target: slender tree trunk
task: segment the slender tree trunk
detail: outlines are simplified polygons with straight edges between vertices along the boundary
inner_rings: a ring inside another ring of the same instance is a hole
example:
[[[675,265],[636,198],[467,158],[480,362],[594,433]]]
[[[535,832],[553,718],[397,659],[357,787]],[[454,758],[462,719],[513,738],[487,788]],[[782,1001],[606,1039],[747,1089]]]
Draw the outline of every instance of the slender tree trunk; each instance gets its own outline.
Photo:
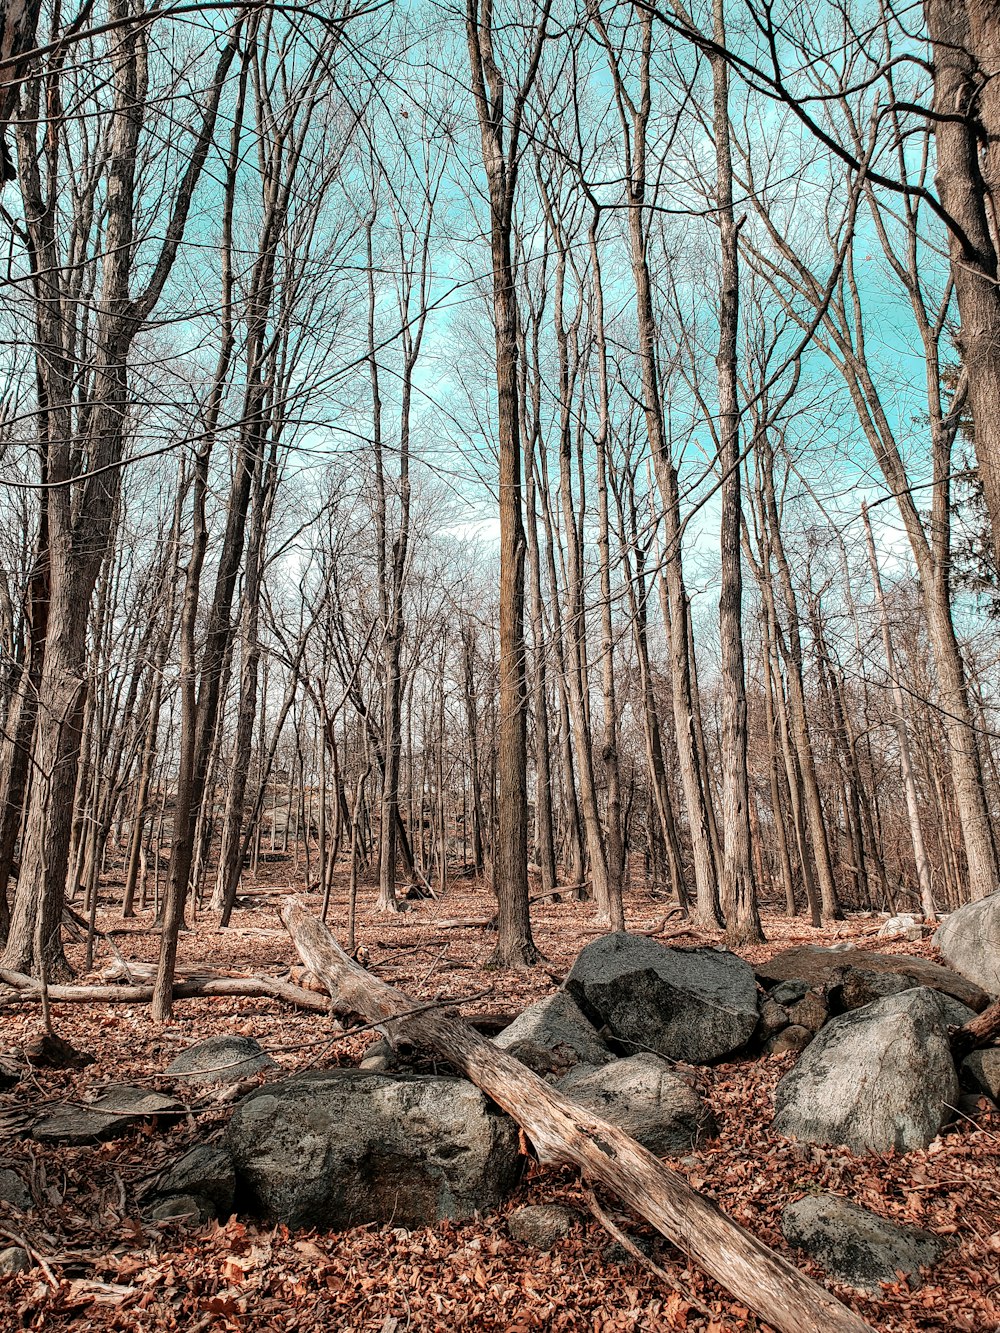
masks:
[[[922,911],[929,922],[936,919],[931,865],[926,851],[920,818],[919,801],[909,742],[903,692],[897,668],[889,620],[867,506],[862,506],[862,515],[865,528],[869,562],[879,615],[884,652],[894,711],[894,719],[907,812],[909,833],[916,868]]]
[[[531,935],[528,890],[527,748],[526,728],[527,701],[524,634],[524,580],[525,536],[523,527],[518,394],[518,322],[511,245],[511,231],[524,103],[539,68],[551,0],[544,0],[531,38],[528,70],[508,112],[504,104],[509,89],[494,59],[491,0],[467,0],[466,27],[473,92],[481,133],[483,159],[489,186],[497,393],[497,422],[499,453],[500,569],[499,641],[498,834],[493,864],[498,928],[495,961],[500,967],[530,964],[539,956]]]
[[[747,709],[742,617],[741,514],[741,475],[737,370],[737,342],[739,318],[738,236],[733,203],[733,175],[730,143],[728,62],[718,54],[711,61],[713,77],[713,127],[716,155],[716,202],[720,241],[719,338],[717,360],[719,407],[719,468],[721,475],[721,528],[720,621],[722,704],[722,781],[723,843],[721,889],[727,944],[740,945],[763,942],[752,863],[747,744]],[[726,47],[725,0],[713,0],[713,37],[718,48]]]
[[[663,510],[665,547],[663,569],[665,625],[669,644],[675,732],[691,842],[696,891],[695,920],[708,929],[719,925],[716,870],[711,848],[696,736],[696,723],[687,632],[687,592],[684,584],[679,480],[667,439],[656,350],[657,338],[647,249],[646,190],[647,128],[651,111],[652,16],[643,11],[641,17],[640,100],[634,104],[625,90],[607,34],[602,30],[612,76],[622,105],[627,172],[628,223],[638,331],[637,354],[641,371],[644,412],[652,462]]]

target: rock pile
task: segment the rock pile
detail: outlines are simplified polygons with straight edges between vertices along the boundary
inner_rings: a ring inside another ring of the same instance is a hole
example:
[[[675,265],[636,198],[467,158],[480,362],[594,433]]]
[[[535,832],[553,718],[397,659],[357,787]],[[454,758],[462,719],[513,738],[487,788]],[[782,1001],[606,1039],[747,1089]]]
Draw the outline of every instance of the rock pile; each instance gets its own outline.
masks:
[[[668,948],[645,936],[622,933],[598,938],[581,952],[560,991],[526,1009],[494,1041],[586,1110],[615,1124],[655,1154],[681,1157],[716,1132],[712,1111],[700,1093],[696,1067],[745,1054],[801,1054],[776,1087],[774,1128],[780,1134],[863,1153],[904,1152],[929,1145],[959,1105],[962,1084],[988,1098],[1000,1094],[1000,1049],[976,1050],[956,1072],[948,1032],[987,1006],[994,981],[979,944],[995,930],[993,899],[953,915],[943,926],[950,956],[963,962],[964,974],[922,959],[850,949],[790,949],[755,969],[727,950]],[[375,1043],[358,1067],[317,1070],[275,1079],[272,1058],[251,1038],[224,1036],[181,1052],[165,1072],[179,1098],[216,1094],[211,1085],[230,1084],[237,1096],[248,1079],[269,1079],[242,1096],[220,1141],[198,1145],[148,1185],[145,1203],[150,1218],[165,1223],[229,1216],[235,1208],[290,1227],[343,1228],[364,1224],[421,1225],[498,1207],[517,1185],[523,1164],[517,1125],[471,1083],[459,1077],[416,1072],[385,1042]],[[809,1195],[785,1209],[783,1232],[839,1280],[871,1291],[936,1261],[938,1243],[830,1196]],[[161,1092],[108,1087],[91,1105],[58,1108],[36,1122],[30,1132],[41,1141],[84,1144],[122,1133],[139,1122],[180,1116],[185,1104]],[[574,1215],[561,1208],[527,1208],[510,1215],[511,1234],[545,1249],[568,1233]],[[5,1171],[0,1197],[19,1210],[33,1206],[25,1181]]]

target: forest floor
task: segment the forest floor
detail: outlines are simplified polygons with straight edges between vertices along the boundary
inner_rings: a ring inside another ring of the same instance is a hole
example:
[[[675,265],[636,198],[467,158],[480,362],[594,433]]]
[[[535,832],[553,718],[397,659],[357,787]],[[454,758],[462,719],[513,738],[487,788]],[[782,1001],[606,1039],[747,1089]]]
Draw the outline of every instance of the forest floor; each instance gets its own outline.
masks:
[[[125,1082],[174,1090],[162,1071],[181,1048],[213,1034],[253,1034],[281,1066],[270,1075],[354,1063],[375,1034],[339,1039],[328,1020],[266,999],[213,998],[177,1002],[175,1023],[157,1031],[142,1005],[54,1005],[54,1030],[96,1060],[80,1072],[40,1070],[0,1100],[0,1167],[14,1167],[32,1179],[38,1210],[22,1216],[0,1202],[0,1244],[25,1244],[45,1261],[44,1269],[0,1281],[0,1329],[302,1331],[521,1330],[745,1330],[766,1328],[665,1243],[652,1251],[677,1284],[673,1289],[620,1253],[588,1211],[585,1192],[571,1174],[531,1169],[510,1204],[496,1214],[420,1230],[359,1228],[342,1234],[293,1233],[234,1219],[193,1229],[142,1218],[143,1186],[186,1149],[220,1134],[232,1109],[213,1091],[187,1099],[191,1114],[171,1129],[147,1129],[96,1147],[46,1147],[18,1135],[20,1113],[89,1097],[102,1085]],[[808,1191],[831,1189],[883,1215],[950,1238],[949,1250],[926,1285],[915,1293],[900,1284],[873,1300],[833,1286],[876,1330],[989,1333],[1000,1328],[1000,1117],[960,1122],[921,1153],[857,1157],[845,1149],[796,1144],[771,1133],[773,1088],[794,1057],[739,1058],[697,1071],[720,1128],[718,1136],[673,1166],[739,1222],[781,1253],[790,1254],[778,1226],[783,1206]],[[421,901],[397,918],[369,914],[374,890],[363,885],[357,936],[375,973],[419,997],[446,997],[467,1013],[511,1013],[554,989],[581,948],[595,936],[587,904],[542,902],[533,909],[535,935],[547,963],[522,974],[494,973],[486,968],[493,938],[480,928],[442,929],[435,922],[490,914],[490,896],[483,886],[462,880],[440,901]],[[225,932],[205,912],[181,938],[181,968],[225,974],[282,973],[297,959],[275,911],[283,892],[299,888],[290,863],[264,865]],[[813,931],[800,920],[766,915],[767,945],[743,951],[752,963],[795,943],[853,940],[862,946],[935,956],[932,944],[875,944],[876,919],[856,916],[828,931]],[[504,1215],[525,1202],[562,1202],[579,1210],[582,1220],[548,1253],[512,1241]],[[4,1012],[2,1048],[15,1048],[39,1034],[39,1015],[27,1005]],[[665,911],[640,885],[627,898],[628,926],[650,929]],[[126,959],[154,961],[158,942],[153,932],[115,936]],[[336,934],[346,921],[345,885],[337,883],[329,921]],[[102,929],[149,927],[149,919],[124,923],[109,907],[98,919]],[[604,1201],[621,1225],[635,1237],[655,1238]],[[72,965],[82,967],[82,946],[67,950]],[[102,943],[96,971],[112,961]],[[821,1272],[798,1255],[795,1261],[822,1280]],[[714,939],[689,935],[680,944]]]

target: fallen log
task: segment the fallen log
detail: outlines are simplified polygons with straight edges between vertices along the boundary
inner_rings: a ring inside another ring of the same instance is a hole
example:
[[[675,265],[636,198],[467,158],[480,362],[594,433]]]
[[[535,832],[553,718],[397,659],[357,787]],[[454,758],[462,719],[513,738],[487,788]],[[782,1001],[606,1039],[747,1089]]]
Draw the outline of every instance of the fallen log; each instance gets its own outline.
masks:
[[[275,998],[307,1011],[329,1015],[332,1009],[326,988],[320,993],[280,979],[259,976],[233,978],[206,976],[186,978],[175,983],[173,991],[174,1000],[208,997]],[[152,985],[49,985],[49,1001],[61,1003],[148,1003],[152,996]],[[41,999],[41,987],[37,980],[26,975],[0,969],[0,981],[15,993],[5,995],[0,989],[0,1009],[7,1003]],[[515,1021],[518,1012],[506,1011],[501,1013],[474,1014],[465,1020],[478,1031],[494,1036]],[[2,1089],[2,1058],[0,1058],[0,1089]]]
[[[956,1061],[960,1061],[974,1050],[993,1043],[1000,1037],[1000,999],[997,999],[973,1019],[954,1030],[951,1035],[951,1048]]]
[[[327,985],[335,1013],[360,1016],[377,1023],[390,1044],[402,1042],[436,1052],[458,1068],[520,1124],[541,1163],[572,1165],[591,1181],[599,1182],[780,1333],[871,1333],[870,1326],[813,1280],[752,1236],[621,1130],[584,1109],[474,1031],[469,1025],[439,1008],[413,1013],[414,1000],[356,965],[299,899],[292,897],[282,906],[281,917],[304,964]]]
[[[274,998],[316,1013],[330,1013],[330,1004],[326,997],[274,978],[256,976],[236,978],[205,977],[178,981],[173,988],[174,999],[223,997]],[[153,985],[52,985],[46,988],[49,1001],[55,1003],[148,1003],[153,995]],[[42,987],[36,979],[0,968],[0,982],[9,987],[12,993],[0,994],[0,1007],[10,1002],[42,999]]]
[[[457,918],[435,920],[431,919],[433,925],[436,930],[454,930],[475,929],[496,930],[496,918],[495,914],[490,917],[479,917]]]

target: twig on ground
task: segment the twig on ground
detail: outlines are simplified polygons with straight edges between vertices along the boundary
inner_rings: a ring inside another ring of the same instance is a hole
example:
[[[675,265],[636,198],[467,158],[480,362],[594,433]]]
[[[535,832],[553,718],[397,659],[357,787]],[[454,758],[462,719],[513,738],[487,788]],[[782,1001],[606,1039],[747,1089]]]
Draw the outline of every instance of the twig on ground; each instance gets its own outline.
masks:
[[[713,1312],[667,1270],[658,1265],[651,1257],[644,1253],[631,1237],[614,1223],[610,1216],[598,1202],[592,1189],[586,1195],[588,1205],[599,1223],[634,1259],[668,1286],[676,1290],[691,1306],[710,1319],[714,1318]]]

